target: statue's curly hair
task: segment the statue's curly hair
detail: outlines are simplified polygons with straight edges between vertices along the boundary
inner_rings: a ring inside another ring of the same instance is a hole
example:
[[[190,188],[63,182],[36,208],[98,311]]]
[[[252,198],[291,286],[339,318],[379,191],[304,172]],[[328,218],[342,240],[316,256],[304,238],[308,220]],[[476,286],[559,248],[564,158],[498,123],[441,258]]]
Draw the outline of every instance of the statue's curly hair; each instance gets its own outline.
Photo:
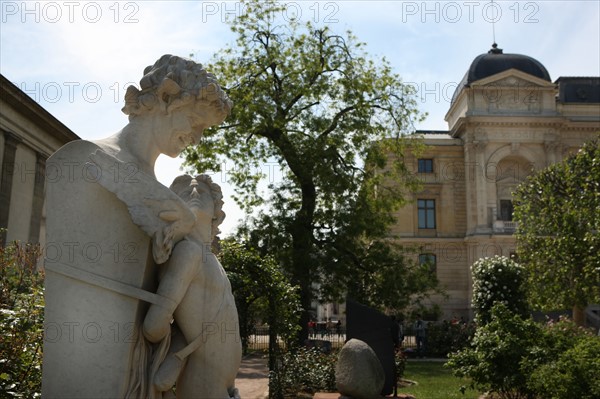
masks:
[[[190,186],[193,179],[199,184],[204,184],[209,188],[214,204],[214,213],[211,228],[212,239],[221,232],[218,227],[223,221],[226,215],[222,209],[224,202],[221,188],[218,184],[214,183],[211,177],[205,174],[201,174],[194,177],[186,174],[176,177],[170,186],[171,190],[179,195],[183,191]],[[188,198],[184,198],[186,201]]]
[[[211,115],[214,119],[215,124],[221,123],[231,111],[232,103],[225,92],[221,89],[215,76],[205,70],[202,65],[191,60],[176,56],[165,54],[152,65],[145,68],[144,75],[140,81],[141,90],[132,85],[128,87],[125,96],[125,106],[121,109],[126,115],[133,116],[142,114],[158,106],[167,113],[171,113],[175,109],[191,103],[198,103],[205,106],[211,111]]]

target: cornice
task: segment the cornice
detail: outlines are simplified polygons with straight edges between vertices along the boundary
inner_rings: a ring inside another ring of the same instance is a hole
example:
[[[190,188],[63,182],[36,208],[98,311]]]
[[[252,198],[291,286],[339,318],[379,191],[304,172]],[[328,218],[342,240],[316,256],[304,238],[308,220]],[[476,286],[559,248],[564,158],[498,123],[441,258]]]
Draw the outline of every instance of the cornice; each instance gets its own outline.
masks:
[[[0,99],[4,102],[9,105],[25,118],[35,124],[42,130],[58,140],[63,144],[71,141],[80,139],[80,137],[73,132],[66,126],[12,83],[0,73]]]

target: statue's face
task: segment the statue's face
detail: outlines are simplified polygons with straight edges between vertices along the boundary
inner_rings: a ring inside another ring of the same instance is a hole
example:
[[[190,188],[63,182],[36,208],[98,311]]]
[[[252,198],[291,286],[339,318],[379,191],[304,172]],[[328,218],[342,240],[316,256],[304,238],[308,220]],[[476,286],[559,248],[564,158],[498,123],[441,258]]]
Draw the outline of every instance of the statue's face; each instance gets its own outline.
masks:
[[[159,117],[160,125],[155,131],[155,135],[160,152],[171,157],[176,157],[189,145],[197,144],[201,138],[204,130],[207,126],[205,119],[201,113],[191,104],[175,110],[170,115]]]
[[[191,182],[189,187],[186,191],[184,198],[187,198],[187,204],[195,215],[200,220],[211,220],[214,216],[214,201],[209,187],[203,183],[198,183],[194,178]]]

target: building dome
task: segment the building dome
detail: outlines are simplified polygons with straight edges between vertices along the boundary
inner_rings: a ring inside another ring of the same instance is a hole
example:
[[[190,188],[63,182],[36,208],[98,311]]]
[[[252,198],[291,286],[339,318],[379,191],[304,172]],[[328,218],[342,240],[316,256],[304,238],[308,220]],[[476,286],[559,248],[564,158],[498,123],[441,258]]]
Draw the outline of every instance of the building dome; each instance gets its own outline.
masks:
[[[482,54],[476,57],[473,61],[464,77],[456,89],[452,99],[454,101],[464,86],[467,86],[474,82],[510,69],[516,69],[533,76],[551,82],[550,76],[546,68],[540,62],[533,58],[525,55],[517,54],[504,54],[502,49],[498,48],[496,43],[494,43],[488,53]]]

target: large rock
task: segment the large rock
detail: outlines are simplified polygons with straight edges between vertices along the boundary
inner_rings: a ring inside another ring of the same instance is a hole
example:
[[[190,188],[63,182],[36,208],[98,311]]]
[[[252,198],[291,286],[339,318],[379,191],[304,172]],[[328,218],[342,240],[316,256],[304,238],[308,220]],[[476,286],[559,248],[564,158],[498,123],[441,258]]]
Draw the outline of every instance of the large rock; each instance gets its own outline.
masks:
[[[383,368],[375,353],[367,343],[357,339],[350,339],[344,346],[340,352],[336,369],[336,385],[341,395],[355,399],[371,399],[380,397],[380,393],[384,385],[385,379]]]

